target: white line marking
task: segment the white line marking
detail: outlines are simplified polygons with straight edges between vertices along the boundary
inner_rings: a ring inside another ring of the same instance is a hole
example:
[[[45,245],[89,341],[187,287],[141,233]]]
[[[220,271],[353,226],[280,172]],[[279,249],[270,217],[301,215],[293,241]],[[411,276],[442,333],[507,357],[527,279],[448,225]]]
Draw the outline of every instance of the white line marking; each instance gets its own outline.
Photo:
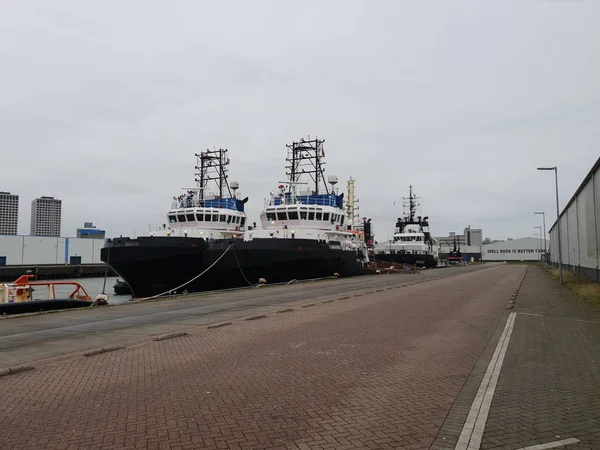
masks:
[[[506,352],[514,326],[515,319],[517,313],[511,312],[507,320],[505,327],[489,364],[473,403],[456,446],[455,450],[479,449],[484,431],[496,386]]]
[[[542,450],[547,449],[554,448],[566,445],[578,443],[580,441],[575,438],[571,438],[562,440],[548,443],[526,447],[524,447],[517,450]]]
[[[546,317],[546,316],[542,314],[530,313],[520,312],[517,314],[524,315],[540,317]]]

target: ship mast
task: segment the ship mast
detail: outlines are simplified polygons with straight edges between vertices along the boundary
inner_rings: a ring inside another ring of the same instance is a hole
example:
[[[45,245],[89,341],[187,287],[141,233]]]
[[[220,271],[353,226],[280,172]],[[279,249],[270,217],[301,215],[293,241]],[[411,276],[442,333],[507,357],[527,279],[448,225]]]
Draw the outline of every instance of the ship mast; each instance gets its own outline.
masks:
[[[324,176],[324,160],[323,139],[300,139],[300,142],[295,142],[286,145],[288,151],[288,155],[286,159],[286,175],[290,181],[289,190],[291,192],[299,182],[301,176],[307,174],[312,182],[309,186],[310,194],[330,193],[329,192]]]
[[[416,209],[419,205],[418,201],[418,197],[414,196],[412,190],[412,186],[409,186],[409,198],[403,197],[404,205],[405,208],[408,208],[408,222],[414,222],[415,212],[416,214]]]
[[[223,198],[224,194],[227,193],[229,197],[233,197],[231,191],[228,181],[228,171],[227,167],[230,162],[228,155],[228,149],[219,148],[218,150],[207,150],[198,154],[194,154],[197,158],[197,163],[195,167],[197,171],[195,180],[199,188],[200,201],[205,198],[205,191],[209,181],[215,181],[218,189],[219,198]]]
[[[347,182],[347,190],[346,211],[348,219],[351,225],[355,225],[358,224],[358,217],[359,205],[358,207],[359,200],[355,198],[355,180],[351,176]]]

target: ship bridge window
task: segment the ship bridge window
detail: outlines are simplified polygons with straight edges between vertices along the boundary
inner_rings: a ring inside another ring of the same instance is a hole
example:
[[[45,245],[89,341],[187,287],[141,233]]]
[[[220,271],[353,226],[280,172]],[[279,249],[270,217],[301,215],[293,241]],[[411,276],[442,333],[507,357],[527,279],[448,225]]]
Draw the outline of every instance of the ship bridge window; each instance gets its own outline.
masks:
[[[275,212],[267,212],[266,214],[267,220],[272,221],[276,220],[276,216]]]
[[[240,226],[243,227],[245,223],[245,217],[241,217],[241,221]]]
[[[307,211],[300,211],[300,216],[301,220],[306,220],[307,218]]]
[[[177,222],[176,217],[175,215],[170,215],[168,216],[169,220],[169,223],[175,223]]]
[[[288,216],[290,220],[298,220],[298,212],[296,211],[288,211]]]
[[[197,221],[204,221],[204,215],[202,214],[196,214]]]
[[[324,221],[328,221],[329,219],[330,213],[323,213],[323,219]]]
[[[235,219],[235,223],[238,224],[240,223],[240,216],[236,216]]]
[[[341,216],[340,225],[342,225],[344,224],[344,217],[343,215]]]
[[[177,216],[178,222],[186,222],[186,220],[185,215],[181,214]]]
[[[226,222],[226,220],[227,216],[225,215],[220,215],[220,222]]]
[[[279,211],[281,212],[277,212],[277,220],[287,220],[287,216],[285,211]]]
[[[217,214],[213,214],[212,217],[212,221],[214,222],[218,222],[219,220],[219,215]]]
[[[188,222],[192,222],[196,220],[195,219],[194,214],[190,213],[191,214],[187,214],[186,217]]]
[[[316,215],[316,220],[320,221],[321,219],[322,221],[322,214],[321,212],[317,212]]]
[[[308,215],[308,220],[314,220],[315,216],[315,213],[312,211],[310,211]]]

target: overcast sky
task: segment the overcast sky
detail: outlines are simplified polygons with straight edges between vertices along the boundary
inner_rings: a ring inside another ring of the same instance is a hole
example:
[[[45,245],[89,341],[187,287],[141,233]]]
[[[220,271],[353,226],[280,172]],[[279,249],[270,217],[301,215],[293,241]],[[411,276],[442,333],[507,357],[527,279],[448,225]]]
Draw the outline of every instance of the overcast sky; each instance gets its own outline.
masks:
[[[555,215],[553,175],[535,170],[538,165],[558,165],[562,209],[600,154],[600,1],[571,0],[309,1],[108,1],[96,2],[3,0],[0,17],[0,124],[1,156],[0,189],[20,195],[19,233],[28,234],[32,198],[50,194],[63,200],[63,235],[72,236],[83,221],[93,221],[111,236],[141,234],[152,224],[163,224],[172,197],[193,183],[194,153],[220,145],[231,150],[230,180],[239,180],[241,193],[250,197],[246,213],[256,222],[266,196],[284,176],[285,144],[309,135],[326,139],[327,171],[344,180],[354,176],[361,215],[373,218],[378,240],[391,233],[410,183],[422,200],[422,213],[429,216],[434,235],[461,232],[466,225],[483,229],[484,237],[498,238],[531,236],[541,221],[532,211],[547,211],[549,228]]]

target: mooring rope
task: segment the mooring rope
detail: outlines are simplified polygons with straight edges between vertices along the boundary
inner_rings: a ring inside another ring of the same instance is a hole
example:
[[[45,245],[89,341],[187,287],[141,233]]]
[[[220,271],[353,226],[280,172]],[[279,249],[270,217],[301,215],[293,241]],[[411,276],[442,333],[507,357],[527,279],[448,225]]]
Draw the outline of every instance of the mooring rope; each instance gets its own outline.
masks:
[[[233,243],[231,243],[224,252],[220,255],[218,259],[202,272],[196,276],[185,283],[175,288],[170,289],[164,292],[153,296],[140,299],[138,300],[146,300],[153,299],[177,290],[189,284],[199,278],[207,272],[220,261],[227,252],[233,247]]]
[[[236,262],[241,273],[246,282],[251,286],[255,286],[255,284],[250,282],[243,272],[241,265],[238,259],[237,254],[235,247],[233,249]]]

